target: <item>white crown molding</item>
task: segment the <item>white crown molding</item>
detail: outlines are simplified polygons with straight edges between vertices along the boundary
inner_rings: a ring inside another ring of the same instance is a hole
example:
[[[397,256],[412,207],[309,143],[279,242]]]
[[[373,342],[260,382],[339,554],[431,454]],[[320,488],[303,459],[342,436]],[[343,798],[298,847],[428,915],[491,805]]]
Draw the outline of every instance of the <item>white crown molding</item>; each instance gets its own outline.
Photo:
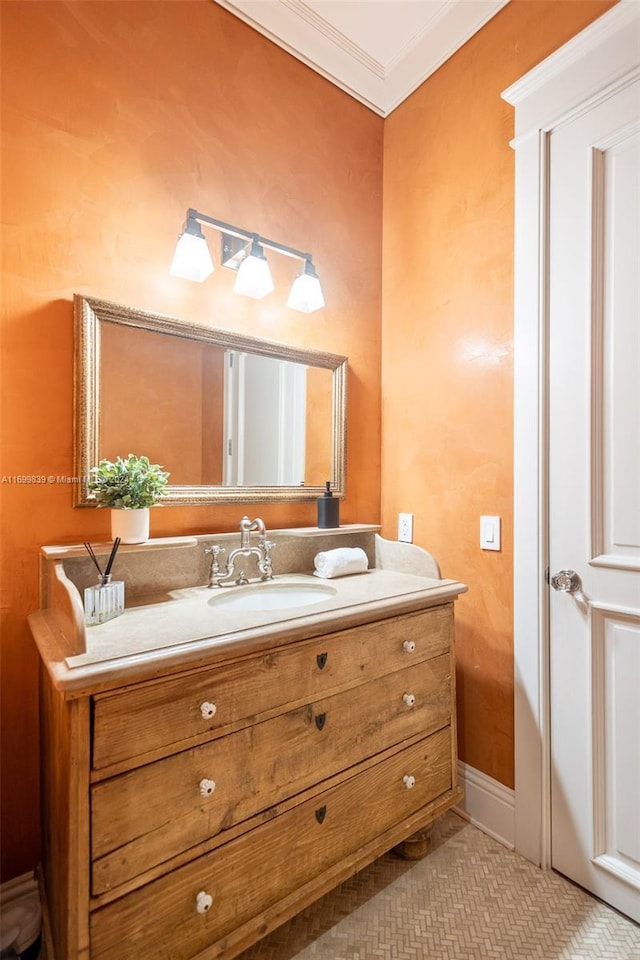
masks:
[[[319,13],[317,5],[312,7],[303,0],[213,0],[384,118],[434,72],[510,0],[449,0],[437,6],[407,43],[384,62],[357,44]],[[362,1],[363,16],[367,17],[367,3]]]
[[[417,31],[397,53],[386,60],[385,69],[385,76],[389,76],[395,68],[399,66],[402,61],[412,54],[417,47],[423,45],[429,34],[437,28],[440,21],[447,17],[456,5],[457,0],[445,0],[440,4],[434,4],[434,9],[430,16],[424,21],[421,29]]]
[[[279,0],[280,4],[312,26],[316,31],[356,60],[375,75],[384,79],[386,71],[385,64],[367,53],[365,49],[355,43],[345,34],[318,13],[315,8],[311,7],[303,0]],[[238,6],[236,0],[229,0],[232,7]],[[229,3],[223,4],[229,8]]]
[[[382,115],[386,116],[429,77],[510,1],[508,0],[477,0],[473,3],[463,1],[450,3],[447,9],[420,38],[407,55],[391,70],[386,78],[385,101]]]

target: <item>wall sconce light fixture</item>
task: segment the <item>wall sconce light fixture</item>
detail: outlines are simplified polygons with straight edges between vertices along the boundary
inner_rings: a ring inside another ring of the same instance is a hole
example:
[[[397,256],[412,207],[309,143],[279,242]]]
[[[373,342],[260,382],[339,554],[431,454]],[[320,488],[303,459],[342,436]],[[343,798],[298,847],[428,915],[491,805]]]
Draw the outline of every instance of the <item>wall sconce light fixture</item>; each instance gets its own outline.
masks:
[[[288,307],[306,313],[310,313],[325,306],[320,282],[313,264],[311,254],[305,253],[188,208],[183,230],[178,240],[170,270],[171,275],[199,282],[204,281],[214,270],[213,262],[200,224],[206,224],[222,234],[221,265],[237,271],[234,292],[257,299],[262,298],[275,289],[264,251],[264,247],[303,262],[302,273],[294,280],[287,302]]]
[[[194,217],[190,216],[194,211],[189,210],[182,234],[178,239],[170,271],[171,275],[199,282],[203,281],[213,272],[214,268],[205,237],[198,222]]]
[[[239,265],[233,292],[256,299],[260,299],[275,289],[266,257],[258,236],[253,236],[249,253],[244,256]]]
[[[325,306],[325,303],[319,279],[311,259],[305,259],[303,271],[294,281],[287,302],[287,306],[305,313],[310,313]]]

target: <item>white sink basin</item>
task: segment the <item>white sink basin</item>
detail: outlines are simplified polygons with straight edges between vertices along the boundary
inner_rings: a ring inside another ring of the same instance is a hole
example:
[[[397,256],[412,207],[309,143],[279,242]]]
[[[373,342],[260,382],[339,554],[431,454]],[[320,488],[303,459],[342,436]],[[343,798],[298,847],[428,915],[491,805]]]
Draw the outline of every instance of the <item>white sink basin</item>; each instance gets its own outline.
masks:
[[[223,608],[227,610],[250,611],[266,611],[298,608],[314,605],[336,595],[338,591],[333,587],[323,583],[305,582],[286,582],[271,581],[260,584],[219,588],[221,591],[207,601],[211,606]]]

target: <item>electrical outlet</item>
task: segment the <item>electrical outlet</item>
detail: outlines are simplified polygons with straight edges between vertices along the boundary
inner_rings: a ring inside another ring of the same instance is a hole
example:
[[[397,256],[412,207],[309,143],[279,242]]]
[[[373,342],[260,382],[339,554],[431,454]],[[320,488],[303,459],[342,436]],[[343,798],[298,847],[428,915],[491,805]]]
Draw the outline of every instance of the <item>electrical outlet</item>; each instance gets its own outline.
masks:
[[[412,543],[413,541],[413,524],[414,518],[412,514],[406,513],[399,513],[398,518],[398,541]]]

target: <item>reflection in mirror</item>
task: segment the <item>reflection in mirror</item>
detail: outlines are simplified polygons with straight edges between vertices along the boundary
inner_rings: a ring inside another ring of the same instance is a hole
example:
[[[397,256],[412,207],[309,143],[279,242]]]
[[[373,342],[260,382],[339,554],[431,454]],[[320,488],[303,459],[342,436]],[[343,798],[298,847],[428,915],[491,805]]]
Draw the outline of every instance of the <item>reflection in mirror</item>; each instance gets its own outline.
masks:
[[[165,503],[210,503],[218,501],[310,500],[320,495],[328,477],[337,496],[344,493],[346,389],[346,358],[251,338],[77,296],[75,300],[76,379],[76,474],[84,478],[99,459],[143,453],[169,470],[171,483]],[[87,506],[92,502],[83,480],[78,504]]]
[[[224,361],[225,376],[223,404],[224,414],[223,451],[224,455],[223,483],[230,485],[318,486],[322,484],[322,476],[331,476],[332,395],[332,376],[330,371],[287,360],[227,350]]]
[[[154,462],[166,463],[172,484],[220,484],[222,479],[223,405],[223,372],[224,350],[216,345],[174,337],[104,321],[101,325],[101,343],[99,367],[100,396],[98,456],[112,460],[133,451],[142,451]]]

